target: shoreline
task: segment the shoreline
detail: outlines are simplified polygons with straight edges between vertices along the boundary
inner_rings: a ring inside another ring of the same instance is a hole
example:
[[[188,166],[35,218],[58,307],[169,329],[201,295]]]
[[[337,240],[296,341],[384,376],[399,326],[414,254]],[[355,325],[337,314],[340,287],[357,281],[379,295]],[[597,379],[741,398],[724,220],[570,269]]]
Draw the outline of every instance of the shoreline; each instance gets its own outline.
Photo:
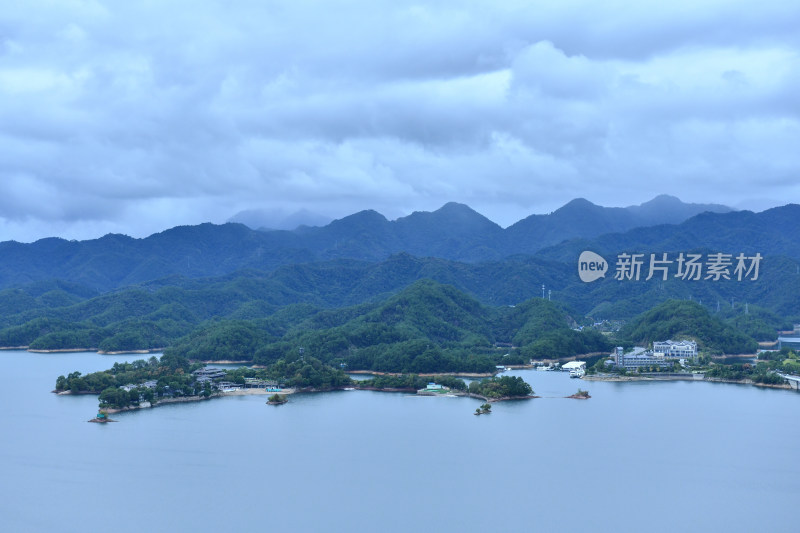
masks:
[[[137,355],[142,355],[156,353],[160,353],[164,351],[164,348],[155,348],[153,349],[132,350],[114,351],[109,351],[97,350],[96,354],[97,353],[103,355],[124,355],[128,354]]]
[[[26,352],[27,351],[31,353],[68,353],[91,352],[99,352],[96,348],[85,349],[85,348],[59,349],[35,349],[27,348]]]
[[[0,351],[14,351],[23,350],[32,353],[70,353],[91,352],[103,355],[124,355],[128,354],[137,355],[143,355],[163,352],[164,348],[145,349],[139,350],[107,351],[100,350],[97,348],[74,348],[52,349],[38,349],[27,346],[2,346]]]
[[[207,397],[199,396],[187,396],[175,398],[164,398],[152,403],[148,406],[130,406],[122,408],[101,408],[107,413],[112,414],[122,412],[154,408],[163,405],[178,403],[189,403],[209,400],[215,398],[219,398],[231,396],[266,395],[278,394],[283,395],[290,395],[299,391],[296,389],[285,389],[277,393],[273,391],[268,391],[261,389],[241,389],[236,391],[218,392]],[[76,393],[69,391],[58,392],[52,391],[58,395],[83,395],[88,394],[99,395],[99,393],[84,391]]]
[[[346,370],[345,374],[365,374],[385,376],[401,376],[414,374],[421,377],[448,376],[459,377],[466,377],[470,378],[477,377],[491,377],[495,375],[495,373],[483,373],[451,372],[429,373],[417,373],[387,372],[367,370]]]
[[[757,386],[766,388],[783,389],[793,390],[789,384],[772,384],[756,383],[749,379],[740,379],[742,380],[709,377],[697,378],[689,376],[665,376],[661,377],[655,376],[614,376],[610,375],[604,376],[592,375],[594,376],[586,375],[581,378],[586,381],[623,382],[644,381],[684,381],[733,384]]]
[[[536,395],[520,396],[509,397],[491,398],[476,394],[467,392],[468,393],[463,393],[464,396],[477,399],[480,399],[487,403],[494,403],[504,401],[527,400],[541,398],[541,397]]]
[[[248,361],[224,360],[212,360],[208,361],[202,360],[189,360],[193,363],[202,363],[207,365],[212,364],[232,364],[251,365],[253,369],[257,367],[252,360]]]

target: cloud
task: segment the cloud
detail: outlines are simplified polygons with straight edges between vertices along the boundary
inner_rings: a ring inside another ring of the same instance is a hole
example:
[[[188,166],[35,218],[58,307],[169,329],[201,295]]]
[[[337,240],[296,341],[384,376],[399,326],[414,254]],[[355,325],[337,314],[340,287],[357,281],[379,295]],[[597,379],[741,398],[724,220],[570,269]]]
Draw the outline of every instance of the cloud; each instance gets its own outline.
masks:
[[[84,239],[112,231],[142,236],[172,225],[225,220],[238,211],[267,207],[289,212],[307,208],[333,217],[372,207],[394,217],[418,209],[433,209],[450,200],[465,202],[505,225],[534,212],[547,212],[579,195],[607,205],[639,203],[665,191],[688,201],[713,201],[738,205],[752,197],[796,199],[800,157],[793,143],[800,127],[797,87],[800,80],[800,6],[775,0],[758,3],[721,1],[654,3],[564,1],[491,3],[374,1],[298,2],[197,2],[129,3],[69,0],[46,3],[18,3],[0,13],[0,239],[29,240],[53,234]]]

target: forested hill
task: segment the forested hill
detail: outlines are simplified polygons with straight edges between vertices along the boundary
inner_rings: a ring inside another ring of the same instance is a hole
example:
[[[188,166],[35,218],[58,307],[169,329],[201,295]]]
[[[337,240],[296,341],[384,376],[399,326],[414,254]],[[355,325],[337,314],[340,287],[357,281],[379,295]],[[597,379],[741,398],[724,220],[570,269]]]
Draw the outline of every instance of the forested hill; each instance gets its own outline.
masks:
[[[50,238],[27,244],[12,242],[0,242],[0,287],[9,287],[41,280],[60,279],[103,291],[176,275],[195,278],[222,275],[244,269],[273,270],[282,265],[309,263],[341,258],[378,262],[398,253],[473,263],[496,261],[515,254],[533,254],[545,247],[573,237],[592,238],[606,231],[623,231],[645,224],[669,222],[707,210],[724,210],[723,206],[684,204],[677,199],[661,199],[633,208],[604,208],[583,200],[573,201],[550,215],[529,217],[505,230],[465,205],[450,203],[433,212],[418,212],[391,222],[375,211],[363,211],[318,228],[301,227],[293,231],[254,231],[241,224],[182,226],[141,239],[111,234],[98,239],[79,242]],[[761,251],[768,254],[783,245],[795,250],[797,237],[781,240],[779,227],[766,223],[758,227],[764,242],[777,245]],[[726,228],[725,238],[735,235],[737,219],[726,219],[736,212],[711,215],[720,218],[717,226]],[[659,229],[667,239],[673,226]],[[670,209],[660,208],[666,201]]]
[[[639,344],[648,344],[654,341],[670,339],[675,340],[696,339],[700,348],[708,352],[731,354],[754,353],[758,346],[754,339],[725,323],[717,317],[711,315],[707,309],[695,302],[670,300],[659,305],[644,313],[628,324],[620,332],[620,338]]]
[[[532,357],[560,357],[609,350],[612,344],[601,334],[593,331],[579,332],[569,328],[572,320],[560,305],[541,299],[529,301],[519,306],[487,307],[452,287],[421,279],[397,294],[378,304],[334,311],[322,311],[297,322],[280,334],[268,327],[269,321],[222,321],[203,325],[164,353],[196,359],[212,359],[219,353],[230,359],[270,364],[280,360],[292,360],[302,354],[338,367],[393,372],[493,372],[497,364],[517,364],[526,362]],[[512,350],[508,347],[512,342],[520,349]],[[506,347],[497,348],[496,342]]]
[[[301,347],[310,356],[335,364],[345,363],[350,368],[396,371],[492,371],[496,363],[522,362],[533,356],[566,356],[609,349],[609,343],[600,333],[572,331],[573,320],[563,305],[538,298],[515,306],[486,306],[456,288],[429,280],[419,280],[395,294],[370,303],[335,309],[322,309],[308,304],[286,305],[278,309],[265,304],[259,291],[242,290],[236,298],[233,292],[247,285],[218,290],[190,291],[168,288],[152,294],[140,289],[105,295],[63,308],[53,308],[6,317],[0,336],[1,346],[28,346],[32,349],[98,349],[119,352],[167,347],[167,352],[201,360],[228,359],[270,363],[296,355]],[[509,348],[496,348],[494,343],[521,348],[508,357]]]
[[[347,260],[285,266],[271,272],[249,270],[214,278],[171,277],[105,293],[67,282],[40,282],[0,291],[0,346],[34,345],[43,348],[94,346],[109,350],[162,347],[204,321],[217,318],[246,319],[262,317],[297,303],[322,308],[338,308],[380,301],[423,278],[450,285],[488,306],[513,305],[540,296],[543,283],[553,301],[567,304],[578,316],[588,315],[597,318],[628,319],[670,298],[700,300],[705,307],[732,319],[742,314],[746,302],[753,317],[757,311],[762,322],[746,326],[760,340],[773,340],[775,330],[791,327],[791,317],[798,317],[797,302],[800,284],[796,261],[777,257],[765,258],[758,282],[658,280],[621,282],[609,277],[590,284],[580,283],[574,266],[534,258],[517,258],[499,262],[472,264],[398,254],[379,264]],[[60,332],[65,328],[84,332],[67,343]]]

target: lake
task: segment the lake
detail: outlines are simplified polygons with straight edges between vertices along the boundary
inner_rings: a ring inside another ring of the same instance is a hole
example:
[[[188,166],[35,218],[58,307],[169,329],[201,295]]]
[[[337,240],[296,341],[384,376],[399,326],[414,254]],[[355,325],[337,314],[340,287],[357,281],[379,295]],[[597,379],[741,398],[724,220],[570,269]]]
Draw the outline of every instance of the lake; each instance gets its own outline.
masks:
[[[76,370],[87,373],[142,356],[110,356],[91,353],[41,354],[1,351],[0,414],[4,434],[0,448],[0,531],[186,531],[290,529],[294,531],[617,531],[798,531],[796,506],[800,493],[800,462],[798,458],[800,393],[738,385],[688,382],[583,382],[555,372],[517,371],[543,399],[495,403],[491,415],[472,416],[480,400],[359,391],[293,395],[285,406],[267,406],[265,396],[238,396],[116,414],[117,424],[87,424],[97,411],[97,396],[58,396],[51,393],[57,376]],[[585,401],[562,399],[579,388],[589,389],[593,399]]]

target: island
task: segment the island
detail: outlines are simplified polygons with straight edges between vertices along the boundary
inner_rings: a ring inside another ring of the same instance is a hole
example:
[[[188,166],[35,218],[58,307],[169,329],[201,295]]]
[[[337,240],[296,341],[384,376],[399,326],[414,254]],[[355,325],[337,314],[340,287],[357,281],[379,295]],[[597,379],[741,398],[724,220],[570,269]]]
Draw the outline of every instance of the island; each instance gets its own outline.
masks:
[[[475,409],[474,415],[490,414],[491,412],[491,404],[487,402]]]
[[[57,377],[55,392],[59,394],[98,394],[101,412],[111,413],[174,403],[201,401],[231,395],[254,394],[274,395],[278,392],[281,397],[300,391],[310,392],[335,390],[354,385],[353,380],[340,369],[333,368],[312,357],[301,357],[289,362],[281,360],[266,368],[251,368],[221,369],[209,368],[203,363],[193,363],[184,357],[166,353],[160,360],[154,357],[129,363],[116,363],[110,369],[85,375],[75,372]]]
[[[107,411],[103,410],[100,410],[95,418],[90,419],[88,422],[95,423],[101,423],[118,422],[112,419],[107,415]]]
[[[289,402],[288,398],[284,395],[281,395],[276,393],[269,397],[266,403],[269,405],[281,405]]]
[[[520,377],[512,376],[501,376],[470,383],[468,390],[468,396],[482,399],[486,402],[495,402],[511,400],[519,400],[536,398],[532,387]]]
[[[591,398],[588,391],[583,390],[579,388],[577,392],[571,395],[566,397],[566,398],[573,399],[579,399],[583,400]]]
[[[532,387],[520,377],[505,376],[473,381],[468,387],[463,379],[452,375],[422,376],[415,374],[383,374],[367,380],[355,381],[339,368],[334,368],[311,356],[300,355],[289,361],[282,359],[263,368],[242,367],[233,369],[210,368],[203,363],[192,362],[182,356],[168,353],[159,359],[137,360],[131,363],[115,363],[110,369],[85,375],[75,372],[57,378],[54,392],[60,394],[97,394],[99,398],[99,413],[96,422],[106,422],[108,413],[139,409],[172,403],[201,401],[228,395],[253,394],[269,394],[267,405],[281,405],[288,402],[287,395],[297,392],[319,392],[337,390],[355,390],[412,393],[433,396],[468,396],[482,399],[485,403],[480,409],[484,414],[490,412],[486,407],[490,402],[532,398]]]

